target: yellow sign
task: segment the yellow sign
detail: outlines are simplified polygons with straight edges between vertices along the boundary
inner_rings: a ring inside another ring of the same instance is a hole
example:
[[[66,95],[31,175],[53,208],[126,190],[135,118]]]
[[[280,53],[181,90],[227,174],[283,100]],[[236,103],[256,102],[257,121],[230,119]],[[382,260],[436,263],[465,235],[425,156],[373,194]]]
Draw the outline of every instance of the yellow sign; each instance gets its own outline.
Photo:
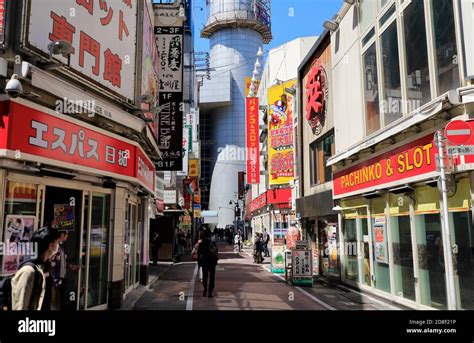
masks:
[[[286,91],[296,85],[295,79],[282,84],[274,86],[268,89],[268,103],[269,109],[268,126],[268,155],[269,185],[280,185],[289,183],[295,178],[294,147],[293,141],[294,130],[293,115],[294,96]]]
[[[247,97],[249,95],[251,83],[251,77],[246,77],[245,80],[245,84],[246,88],[245,95]],[[260,82],[258,79],[255,83],[256,86],[255,93],[256,94],[258,90]]]
[[[188,176],[191,177],[199,177],[199,160],[197,159],[189,159],[188,166]]]

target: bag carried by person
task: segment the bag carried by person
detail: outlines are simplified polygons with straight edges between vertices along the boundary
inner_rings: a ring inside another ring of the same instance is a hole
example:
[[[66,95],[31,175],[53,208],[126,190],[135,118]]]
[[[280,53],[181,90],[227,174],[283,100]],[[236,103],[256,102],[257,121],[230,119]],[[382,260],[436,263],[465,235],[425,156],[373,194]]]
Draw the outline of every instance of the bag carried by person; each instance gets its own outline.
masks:
[[[214,242],[210,244],[209,249],[209,255],[212,261],[216,263],[217,263],[218,259],[218,250],[216,245]]]
[[[198,259],[198,255],[199,243],[200,242],[196,243],[192,251],[191,256],[192,254],[192,259],[193,261],[197,261]]]
[[[4,280],[0,281],[0,296],[2,304],[2,308],[4,311],[8,311],[12,310],[12,286],[11,282],[14,276],[14,274],[5,278]],[[28,261],[20,265],[18,271],[23,267],[28,265],[34,268],[35,274],[33,292],[34,293],[39,291],[40,292],[42,288],[42,277],[41,273],[38,269],[38,267],[33,261]]]

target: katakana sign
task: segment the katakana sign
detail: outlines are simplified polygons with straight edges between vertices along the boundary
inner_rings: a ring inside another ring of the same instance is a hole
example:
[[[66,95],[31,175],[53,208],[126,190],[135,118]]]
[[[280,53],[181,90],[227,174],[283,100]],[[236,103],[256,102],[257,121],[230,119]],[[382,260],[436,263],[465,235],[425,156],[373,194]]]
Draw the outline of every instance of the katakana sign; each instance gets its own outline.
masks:
[[[137,6],[136,1],[128,0],[66,0],[62,1],[48,0],[29,0],[29,24],[25,39],[25,46],[37,53],[49,56],[48,43],[61,40],[71,43],[73,48],[70,63],[70,67],[79,74],[101,85],[130,100],[134,100]],[[67,64],[67,59],[63,56],[53,56]]]
[[[68,117],[52,112],[47,109],[41,110],[37,106],[31,107],[13,101],[2,103],[2,110],[6,111],[9,124],[0,128],[0,135],[5,141],[0,140],[0,149],[11,151],[14,157],[37,162],[83,171],[95,174],[116,177],[141,184],[153,193],[155,189],[155,170],[152,162],[139,146],[133,142]]]
[[[184,16],[179,7],[167,5],[155,5],[155,32],[159,55],[159,87],[158,85],[160,111],[158,115],[158,143],[162,156],[162,160],[157,163],[157,168],[162,171],[166,170],[181,171],[183,168],[183,126],[183,68]]]

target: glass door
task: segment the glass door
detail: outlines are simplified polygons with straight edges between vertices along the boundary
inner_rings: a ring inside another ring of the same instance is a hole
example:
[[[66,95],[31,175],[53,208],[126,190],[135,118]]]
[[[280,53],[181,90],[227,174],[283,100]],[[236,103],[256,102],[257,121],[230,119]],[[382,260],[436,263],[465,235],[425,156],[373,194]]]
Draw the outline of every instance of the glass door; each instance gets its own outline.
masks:
[[[137,265],[138,261],[137,254],[138,249],[137,248],[137,205],[134,203],[128,203],[126,211],[126,216],[124,238],[124,274],[125,290],[130,291],[137,282]]]

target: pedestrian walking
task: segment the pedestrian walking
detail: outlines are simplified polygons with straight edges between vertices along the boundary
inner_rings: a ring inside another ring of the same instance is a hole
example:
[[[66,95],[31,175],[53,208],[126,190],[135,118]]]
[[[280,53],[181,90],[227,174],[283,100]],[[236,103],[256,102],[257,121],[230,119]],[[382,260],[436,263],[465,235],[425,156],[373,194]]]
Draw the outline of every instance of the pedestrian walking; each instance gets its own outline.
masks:
[[[234,241],[238,248],[239,253],[240,252],[242,248],[242,239],[240,231],[240,229],[235,236],[235,237]]]
[[[22,264],[19,269],[11,280],[11,288],[12,310],[45,310],[50,309],[50,303],[44,301],[46,298],[51,297],[52,289],[52,283],[47,283],[47,278],[51,278],[50,274],[51,270],[50,260],[58,251],[59,245],[57,232],[45,227],[34,233],[30,242],[37,243],[38,247],[38,257]]]
[[[216,243],[211,241],[211,234],[210,230],[205,230],[204,237],[199,245],[198,252],[198,265],[202,265],[203,279],[202,283],[204,288],[203,291],[203,296],[213,297],[213,293],[215,286],[215,275],[216,267],[218,260],[218,251]]]
[[[270,236],[267,232],[265,227],[264,229],[263,236],[263,249],[265,258],[270,256],[269,253],[268,245],[270,240]]]

